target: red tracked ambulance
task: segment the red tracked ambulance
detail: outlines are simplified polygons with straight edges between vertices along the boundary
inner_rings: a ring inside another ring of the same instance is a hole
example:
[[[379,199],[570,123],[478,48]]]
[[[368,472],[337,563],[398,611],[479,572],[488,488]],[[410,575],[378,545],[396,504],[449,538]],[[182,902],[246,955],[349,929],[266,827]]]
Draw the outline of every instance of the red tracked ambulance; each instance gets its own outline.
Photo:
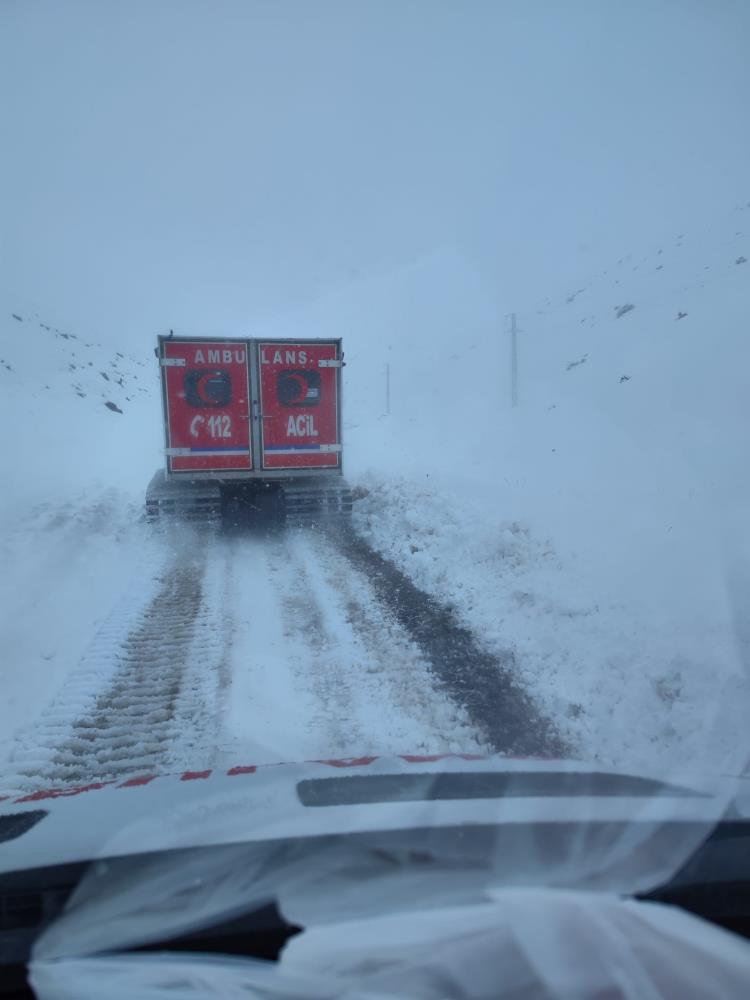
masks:
[[[342,475],[341,384],[343,361],[340,339],[285,341],[170,337],[159,336],[156,353],[160,365],[165,437],[165,467],[155,473],[146,494],[146,516],[153,521],[169,516],[194,520],[219,520],[232,524],[263,515],[296,523],[314,523],[350,515],[352,495]]]

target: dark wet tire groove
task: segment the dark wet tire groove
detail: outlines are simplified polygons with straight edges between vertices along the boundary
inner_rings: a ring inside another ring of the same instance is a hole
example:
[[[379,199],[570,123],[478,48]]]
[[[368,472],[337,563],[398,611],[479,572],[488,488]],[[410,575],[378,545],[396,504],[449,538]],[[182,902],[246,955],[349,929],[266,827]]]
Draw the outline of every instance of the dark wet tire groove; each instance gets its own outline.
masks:
[[[461,624],[453,610],[419,588],[392,562],[376,551],[352,529],[334,534],[338,547],[350,562],[366,576],[377,597],[422,651],[440,685],[469,715],[472,722],[497,752],[525,756],[564,756],[569,750],[550,719],[543,715],[529,694],[518,682],[515,655],[511,649],[499,656],[485,649],[468,628]]]

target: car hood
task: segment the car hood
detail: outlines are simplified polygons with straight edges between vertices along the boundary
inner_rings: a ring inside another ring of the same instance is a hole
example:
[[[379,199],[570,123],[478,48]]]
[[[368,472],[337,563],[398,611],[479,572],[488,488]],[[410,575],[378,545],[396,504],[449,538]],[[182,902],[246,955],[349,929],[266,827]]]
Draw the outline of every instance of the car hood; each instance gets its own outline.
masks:
[[[503,757],[404,755],[201,770],[40,791],[4,800],[0,807],[0,856],[3,872],[91,860],[64,910],[35,942],[29,977],[42,1000],[97,997],[104,979],[111,997],[170,997],[177,981],[184,996],[350,996],[363,989],[373,995],[593,995],[613,988],[613,968],[623,996],[640,996],[645,982],[667,984],[672,995],[705,995],[686,990],[722,981],[729,992],[750,973],[750,949],[743,943],[673,908],[623,898],[666,881],[728,811],[741,809],[745,800],[736,781],[692,776],[632,774],[573,761],[528,760]],[[276,963],[214,955],[142,954],[131,949],[172,939],[261,908],[273,901],[286,922],[304,930],[289,941]],[[702,949],[699,972],[689,970],[696,949]]]
[[[609,840],[617,843],[628,829],[650,830],[649,838],[668,828],[673,847],[683,842],[689,850],[730,807],[748,816],[746,782],[695,775],[638,774],[624,770],[606,770],[575,760],[516,759],[498,755],[450,754],[350,758],[256,766],[249,764],[160,775],[147,774],[119,780],[40,790],[0,800],[0,872],[154,852],[237,843],[255,843],[367,833],[371,831],[482,828],[512,836],[526,826],[586,829],[607,827]],[[596,850],[598,871],[602,870],[600,850]]]

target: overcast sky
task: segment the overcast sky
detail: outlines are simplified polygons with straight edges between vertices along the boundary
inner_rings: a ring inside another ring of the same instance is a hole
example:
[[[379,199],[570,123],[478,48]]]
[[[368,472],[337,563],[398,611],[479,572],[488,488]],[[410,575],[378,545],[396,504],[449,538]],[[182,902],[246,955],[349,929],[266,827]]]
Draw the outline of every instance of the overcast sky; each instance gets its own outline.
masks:
[[[750,199],[750,4],[745,0],[629,0],[625,2],[386,0],[371,2],[184,0],[4,0],[0,6],[2,281],[8,302],[66,324],[134,343],[166,327],[238,335],[261,329],[265,317],[300,306],[351,282],[397,269],[447,246],[465,256],[506,312],[620,257]]]

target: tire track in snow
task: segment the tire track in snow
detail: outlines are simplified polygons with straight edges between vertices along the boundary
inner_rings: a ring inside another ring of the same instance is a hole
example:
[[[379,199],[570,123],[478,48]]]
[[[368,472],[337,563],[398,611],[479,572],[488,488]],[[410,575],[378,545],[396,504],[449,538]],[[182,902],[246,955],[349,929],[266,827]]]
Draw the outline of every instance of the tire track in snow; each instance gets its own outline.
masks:
[[[553,729],[513,677],[513,661],[488,654],[449,609],[419,589],[353,532],[288,531],[263,540],[257,536],[224,537],[184,530],[167,538],[169,555],[149,590],[126,598],[100,629],[90,649],[59,695],[18,745],[11,762],[19,789],[120,778],[157,771],[211,767],[219,757],[243,747],[260,755],[249,762],[380,753],[496,750],[522,754],[557,754],[562,747]]]
[[[281,542],[276,545],[276,552],[285,558],[293,575],[293,586],[280,591],[280,604],[286,637],[296,636],[309,652],[309,662],[301,665],[300,677],[313,693],[314,713],[309,720],[309,729],[322,735],[332,754],[343,752],[342,748],[362,747],[366,738],[356,717],[355,698],[352,689],[352,669],[347,657],[341,657],[340,640],[328,628],[319,597],[311,584],[305,560],[296,559],[287,536],[281,553]]]
[[[326,726],[333,741],[332,751],[341,754],[418,752],[479,751],[485,749],[465,713],[437,689],[421,652],[393,617],[385,614],[368,583],[331,544],[327,535],[305,530],[290,532],[285,541],[299,586],[282,598],[288,626],[312,645],[312,655],[310,683],[321,707],[316,717],[322,730]]]
[[[364,575],[377,599],[419,648],[431,666],[433,682],[467,712],[469,718],[494,752],[519,755],[563,756],[567,748],[550,720],[541,713],[528,693],[515,678],[515,655],[510,649],[503,657],[489,652],[457,617],[451,609],[420,589],[394,564],[374,550],[352,529],[328,533],[329,545],[334,542],[342,556]]]
[[[23,788],[103,780],[148,773],[181,763],[182,755],[195,767],[210,757],[210,739],[218,722],[218,691],[224,678],[222,632],[217,628],[215,595],[221,593],[222,566],[215,561],[209,573],[208,540],[205,534],[184,536],[157,578],[157,591],[145,605],[132,596],[124,600],[101,628],[84,660],[14,753],[10,765],[16,772],[16,783]]]

